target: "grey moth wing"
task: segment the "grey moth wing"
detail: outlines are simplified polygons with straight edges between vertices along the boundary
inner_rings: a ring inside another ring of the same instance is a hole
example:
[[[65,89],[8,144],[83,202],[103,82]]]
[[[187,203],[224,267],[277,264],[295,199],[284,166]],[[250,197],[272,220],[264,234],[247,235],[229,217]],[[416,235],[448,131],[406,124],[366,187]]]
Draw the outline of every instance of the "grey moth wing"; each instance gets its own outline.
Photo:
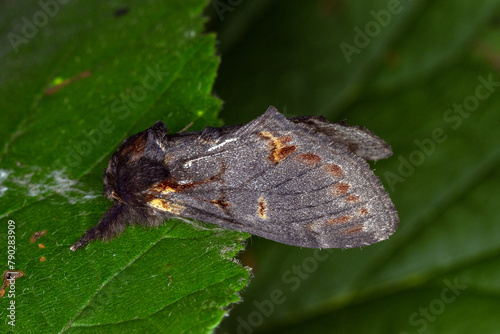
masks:
[[[398,216],[395,207],[365,159],[380,159],[392,153],[384,141],[364,128],[330,123],[325,118],[309,116],[288,119],[271,106],[264,114],[247,124],[169,135],[163,122],[158,122],[150,128],[125,140],[111,159],[104,173],[105,196],[115,202],[95,227],[90,229],[70,248],[75,251],[95,239],[107,240],[121,232],[127,223],[157,226],[167,218],[182,217],[205,221],[225,227],[247,232],[286,244],[312,248],[348,248],[368,245],[388,238],[398,227]]]
[[[286,244],[314,248],[347,248],[368,245],[388,238],[398,226],[398,217],[395,208],[387,194],[365,160],[352,151],[351,144],[338,139],[334,129],[311,131],[309,122],[300,122],[288,119],[271,106],[263,115],[243,126],[215,129],[209,128],[202,132],[199,137],[184,148],[179,147],[167,153],[166,168],[171,171],[171,180],[158,185],[155,192],[149,194],[154,198],[161,198],[176,215],[205,221],[247,232]],[[172,180],[182,180],[184,186],[172,187]],[[358,150],[363,148],[364,139],[359,141]],[[383,143],[381,150],[388,146]]]
[[[360,126],[352,126],[343,122],[335,123],[330,123],[328,120],[321,116],[302,116],[302,117],[289,118],[290,121],[312,129],[327,136],[331,141],[343,143],[353,152],[357,155],[367,160],[377,160],[387,158],[392,155],[392,151],[389,145],[383,140],[364,127]]]

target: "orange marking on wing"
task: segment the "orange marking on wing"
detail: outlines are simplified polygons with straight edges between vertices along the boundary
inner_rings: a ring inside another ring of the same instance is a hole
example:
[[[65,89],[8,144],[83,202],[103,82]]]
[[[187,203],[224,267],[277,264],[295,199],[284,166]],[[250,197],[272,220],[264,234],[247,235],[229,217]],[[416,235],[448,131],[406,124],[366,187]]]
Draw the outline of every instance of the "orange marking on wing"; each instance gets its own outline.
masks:
[[[350,188],[350,185],[346,183],[343,182],[339,182],[334,185],[334,190],[335,194],[339,195],[343,195],[347,193]]]
[[[181,188],[177,183],[172,181],[169,179],[152,186],[151,188],[153,191],[165,194],[172,192],[176,192],[178,190],[183,190],[188,187]]]
[[[346,233],[354,233],[362,231],[364,229],[363,225],[355,225],[354,227],[347,229],[341,232]]]
[[[216,199],[218,200],[213,200],[209,202],[211,203],[218,206],[223,209],[229,207],[229,204],[225,201],[222,199]]]
[[[348,196],[344,199],[348,202],[355,202],[359,201],[359,196],[357,195],[350,195]]]
[[[284,145],[289,142],[293,140],[292,136],[280,136],[282,137],[278,137],[277,139],[281,145]]]
[[[150,190],[163,194],[167,194],[173,192],[181,192],[193,187],[207,183],[216,181],[220,179],[224,172],[225,168],[222,168],[219,173],[199,182],[183,183],[182,184],[178,181],[173,178],[168,179],[151,186]]]
[[[276,152],[275,156],[275,160],[278,162],[286,158],[296,151],[296,146],[284,146]]]
[[[303,153],[297,155],[297,159],[304,163],[308,165],[316,165],[321,161],[321,157],[316,154],[312,153]]]
[[[333,219],[328,220],[326,223],[332,225],[338,224],[342,224],[347,222],[351,220],[354,217],[350,216],[341,216],[341,217]]]
[[[285,136],[277,137],[273,136],[269,131],[263,131],[258,134],[262,138],[263,138],[269,141],[270,151],[268,158],[272,163],[278,163],[289,156],[297,150],[296,146],[292,145],[286,146],[285,144],[289,142],[293,139],[291,136]]]
[[[266,200],[262,197],[260,197],[258,201],[258,212],[259,216],[263,219],[267,219],[267,215],[268,209]]]
[[[343,176],[344,173],[341,167],[335,164],[329,164],[325,165],[326,170],[330,173],[336,177],[340,177]]]
[[[176,204],[166,200],[157,198],[152,199],[148,201],[149,206],[150,206],[161,211],[167,212],[175,214],[179,214],[184,208],[183,206]]]
[[[369,212],[369,210],[365,208],[363,208],[359,211],[359,215],[367,215]]]

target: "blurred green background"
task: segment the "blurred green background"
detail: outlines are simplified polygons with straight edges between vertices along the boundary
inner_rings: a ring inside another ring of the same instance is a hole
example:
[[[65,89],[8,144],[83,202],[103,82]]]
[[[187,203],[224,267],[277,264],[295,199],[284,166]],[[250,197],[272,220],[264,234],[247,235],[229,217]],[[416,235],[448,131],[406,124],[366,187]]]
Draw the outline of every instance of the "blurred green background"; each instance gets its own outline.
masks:
[[[241,258],[253,269],[253,277],[242,295],[243,302],[235,306],[216,333],[499,333],[500,321],[493,310],[500,308],[500,216],[496,210],[500,199],[500,131],[500,69],[499,1],[359,1],[323,0],[298,2],[261,0],[257,1],[217,1],[210,6],[211,28],[218,33],[221,62],[214,90],[224,102],[220,117],[228,124],[244,123],[260,114],[271,104],[289,115],[324,115],[331,121],[346,120],[348,124],[363,125],[387,141],[393,147],[394,157],[372,164],[398,209],[401,221],[399,229],[389,240],[361,249],[337,250],[327,253],[282,245],[253,236]],[[272,301],[274,294],[283,293],[276,303]]]
[[[256,0],[75,1],[60,6],[60,11],[13,53],[6,32],[21,31],[24,17],[31,18],[41,10],[39,2],[1,2],[0,83],[0,139],[2,146],[0,172],[1,254],[6,254],[6,221],[15,219],[20,244],[16,266],[27,274],[18,280],[18,332],[117,333],[137,331],[181,333],[281,333],[499,333],[500,327],[500,224],[498,211],[500,180],[500,1],[447,0],[407,1],[316,0],[310,1]],[[211,125],[246,123],[264,112],[272,104],[287,116],[323,115],[331,121],[366,126],[393,147],[394,156],[371,164],[399,211],[400,227],[389,240],[360,249],[336,250],[313,250],[283,245],[252,236],[237,259],[253,270],[245,289],[247,272],[231,260],[245,234],[212,230],[201,230],[174,220],[157,229],[128,228],[122,237],[106,244],[95,242],[81,252],[70,253],[68,247],[103,214],[110,203],[99,195],[102,188],[101,173],[111,153],[123,139],[162,118],[173,133],[193,121],[192,131]],[[133,96],[146,75],[160,66],[162,79],[145,96],[129,104],[126,115],[113,109],[114,101]],[[76,163],[68,160],[67,147],[74,148],[89,138],[82,130],[102,130],[104,138]],[[33,232],[47,229],[41,249],[29,240]],[[5,326],[7,298],[0,299],[0,330]],[[114,130],[105,131],[108,117],[113,119]],[[208,20],[199,18],[203,9]],[[227,317],[221,309],[231,310]]]

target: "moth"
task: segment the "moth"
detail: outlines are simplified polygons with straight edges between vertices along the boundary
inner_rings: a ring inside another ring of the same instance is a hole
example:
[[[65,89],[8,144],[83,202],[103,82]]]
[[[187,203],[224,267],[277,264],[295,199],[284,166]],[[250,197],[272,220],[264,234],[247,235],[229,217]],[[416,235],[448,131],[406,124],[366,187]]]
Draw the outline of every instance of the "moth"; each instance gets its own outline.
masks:
[[[387,239],[397,229],[399,218],[393,203],[366,161],[386,158],[392,155],[392,150],[384,141],[365,128],[341,123],[331,123],[322,117],[311,116],[287,118],[271,106],[264,114],[244,125],[217,128],[207,127],[204,131],[169,134],[164,122],[157,122],[151,127],[126,139],[112,156],[104,173],[104,195],[114,203],[95,226],[91,228],[71,247],[73,251],[96,239],[108,240],[122,232],[128,223],[159,226],[166,218],[181,217],[209,222],[227,228],[243,231],[285,244],[311,248],[347,248],[365,246]]]

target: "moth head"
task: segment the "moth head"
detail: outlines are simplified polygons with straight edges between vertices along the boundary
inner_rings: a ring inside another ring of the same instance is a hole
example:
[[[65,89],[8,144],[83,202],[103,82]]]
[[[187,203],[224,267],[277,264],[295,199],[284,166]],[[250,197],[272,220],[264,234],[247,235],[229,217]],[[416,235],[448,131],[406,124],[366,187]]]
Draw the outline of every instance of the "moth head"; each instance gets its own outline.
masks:
[[[117,151],[113,154],[103,175],[104,187],[104,194],[109,200],[126,204],[136,205],[141,203],[140,194],[156,182],[160,181],[169,175],[163,164],[165,146],[167,141],[167,128],[163,122],[156,122],[153,126],[144,131],[131,136],[122,142]]]

